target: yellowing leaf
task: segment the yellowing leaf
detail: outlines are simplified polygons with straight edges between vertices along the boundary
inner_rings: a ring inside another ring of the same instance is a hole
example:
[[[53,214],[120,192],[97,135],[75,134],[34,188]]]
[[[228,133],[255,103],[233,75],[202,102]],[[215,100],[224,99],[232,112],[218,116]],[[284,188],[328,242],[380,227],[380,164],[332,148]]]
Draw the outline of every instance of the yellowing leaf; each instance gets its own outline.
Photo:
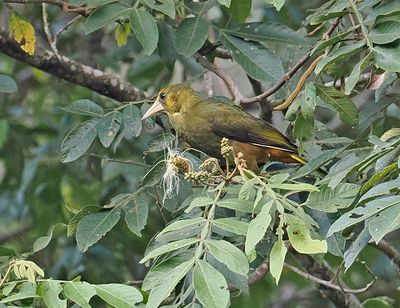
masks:
[[[318,240],[312,239],[310,235],[310,231],[305,223],[300,219],[292,215],[289,214],[285,215],[287,226],[287,231],[290,242],[295,250],[301,253],[307,254],[326,253],[327,251],[327,242],[324,240]]]
[[[124,24],[118,24],[118,25],[115,32],[115,38],[119,47],[125,46],[127,42],[127,40],[131,32],[131,28],[128,22]]]
[[[35,50],[35,45],[36,41],[35,30],[32,25],[16,12],[12,12],[9,16],[8,24],[10,32],[16,41],[21,44],[20,46],[22,50],[29,54],[29,55],[33,55]]]

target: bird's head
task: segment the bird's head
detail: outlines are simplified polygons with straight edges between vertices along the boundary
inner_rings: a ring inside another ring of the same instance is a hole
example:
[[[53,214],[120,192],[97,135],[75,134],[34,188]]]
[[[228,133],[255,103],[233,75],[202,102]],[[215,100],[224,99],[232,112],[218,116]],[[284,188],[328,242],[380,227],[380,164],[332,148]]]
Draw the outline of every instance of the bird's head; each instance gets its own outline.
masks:
[[[170,85],[162,89],[159,93],[155,102],[147,111],[143,116],[142,119],[146,118],[160,112],[165,112],[169,115],[179,112],[184,104],[189,104],[194,103],[202,99],[201,98],[200,94],[195,91],[188,86],[183,84],[176,84],[174,85]]]

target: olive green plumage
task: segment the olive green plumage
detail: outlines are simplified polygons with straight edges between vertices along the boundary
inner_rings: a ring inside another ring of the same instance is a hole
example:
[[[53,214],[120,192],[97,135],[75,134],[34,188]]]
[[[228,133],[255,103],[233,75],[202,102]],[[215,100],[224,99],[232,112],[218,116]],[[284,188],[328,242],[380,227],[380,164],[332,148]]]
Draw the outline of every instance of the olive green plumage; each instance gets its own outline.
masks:
[[[269,123],[247,113],[240,107],[233,104],[229,99],[216,97],[208,99],[184,84],[178,84],[169,86],[161,90],[154,104],[143,117],[144,118],[161,111],[166,112],[173,127],[181,138],[185,140],[189,145],[213,157],[221,158],[220,150],[221,138],[228,138],[236,153],[240,152],[244,154],[249,168],[256,170],[258,164],[264,163],[269,160],[277,160],[285,162],[305,162],[297,154],[297,149],[290,139]]]

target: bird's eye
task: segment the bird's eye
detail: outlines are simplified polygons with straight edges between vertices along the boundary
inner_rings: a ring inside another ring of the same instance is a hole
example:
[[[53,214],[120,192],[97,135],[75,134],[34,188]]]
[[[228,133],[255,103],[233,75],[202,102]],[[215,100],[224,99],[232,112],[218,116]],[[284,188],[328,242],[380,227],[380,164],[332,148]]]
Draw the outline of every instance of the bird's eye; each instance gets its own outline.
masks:
[[[163,91],[162,94],[161,92],[159,96],[161,100],[164,100],[166,96],[166,95]]]

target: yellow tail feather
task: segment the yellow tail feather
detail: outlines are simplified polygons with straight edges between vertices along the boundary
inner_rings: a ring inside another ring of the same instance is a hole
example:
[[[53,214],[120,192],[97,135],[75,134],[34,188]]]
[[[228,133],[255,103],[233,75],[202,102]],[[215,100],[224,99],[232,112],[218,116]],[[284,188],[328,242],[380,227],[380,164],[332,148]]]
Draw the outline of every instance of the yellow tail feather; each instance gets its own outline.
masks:
[[[302,164],[306,164],[307,161],[302,158],[297,154],[290,154],[290,157],[295,160],[301,163]]]

